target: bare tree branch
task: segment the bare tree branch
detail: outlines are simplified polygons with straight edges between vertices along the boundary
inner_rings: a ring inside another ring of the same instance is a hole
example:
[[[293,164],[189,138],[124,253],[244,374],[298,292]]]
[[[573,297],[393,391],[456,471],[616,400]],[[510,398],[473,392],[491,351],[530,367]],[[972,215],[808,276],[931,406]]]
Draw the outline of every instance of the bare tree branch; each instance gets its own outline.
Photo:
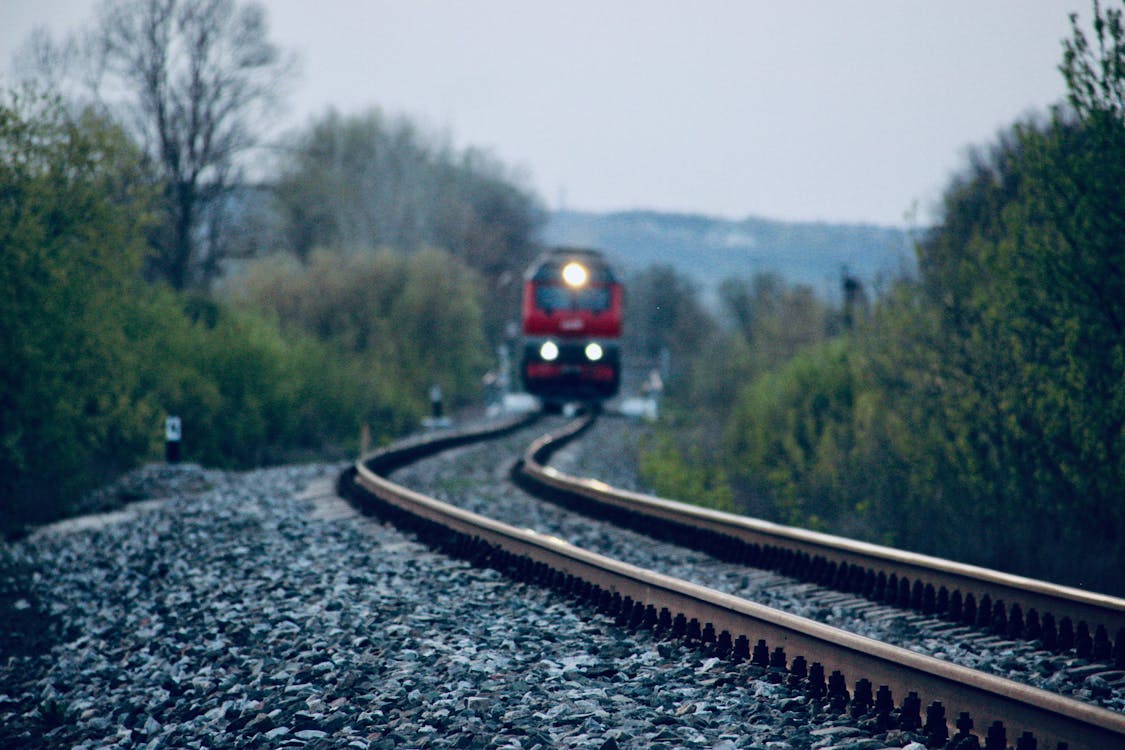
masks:
[[[64,92],[64,82],[81,87],[100,108],[116,117],[147,153],[164,184],[165,221],[153,240],[156,250],[147,272],[179,289],[207,284],[225,253],[224,204],[240,176],[240,161],[258,142],[295,67],[295,60],[269,41],[265,12],[260,5],[229,0],[102,0],[92,30],[55,47],[44,31],[30,41],[22,59],[55,89]]]

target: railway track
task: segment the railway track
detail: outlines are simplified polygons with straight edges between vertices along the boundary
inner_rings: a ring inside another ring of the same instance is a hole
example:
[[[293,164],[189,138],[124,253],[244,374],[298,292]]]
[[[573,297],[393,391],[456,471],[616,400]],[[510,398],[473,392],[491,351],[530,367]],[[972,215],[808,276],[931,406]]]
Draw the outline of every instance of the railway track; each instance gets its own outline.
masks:
[[[572,508],[663,539],[702,550],[721,559],[779,572],[785,575],[965,625],[987,629],[1002,637],[1041,642],[1046,649],[1061,652],[1073,651],[1079,658],[1101,662],[1125,671],[1125,600],[1118,598],[922,555],[722,512],[611,487],[597,480],[570,476],[546,465],[549,455],[593,425],[593,417],[585,417],[534,441],[513,473],[526,489]]]
[[[1104,748],[1125,746],[1125,716],[874,641],[585,551],[549,536],[515,528],[429,498],[389,481],[385,474],[410,462],[447,448],[518,429],[523,422],[479,432],[461,434],[373,454],[341,476],[341,488],[365,508],[411,528],[442,550],[497,568],[517,578],[542,583],[595,606],[629,627],[644,627],[691,641],[722,655],[756,664],[779,680],[789,681],[841,710],[873,715],[877,721],[923,731],[935,747],[967,740],[974,721],[981,728],[984,748],[1007,747],[1007,733],[1013,733],[1017,748]],[[549,478],[553,493],[572,492],[563,485],[580,485],[601,495],[614,492],[600,483],[566,477],[540,463],[551,450],[589,425],[578,422],[533,444],[520,469],[525,482],[534,470]],[[668,519],[663,519],[661,533],[667,533]]]

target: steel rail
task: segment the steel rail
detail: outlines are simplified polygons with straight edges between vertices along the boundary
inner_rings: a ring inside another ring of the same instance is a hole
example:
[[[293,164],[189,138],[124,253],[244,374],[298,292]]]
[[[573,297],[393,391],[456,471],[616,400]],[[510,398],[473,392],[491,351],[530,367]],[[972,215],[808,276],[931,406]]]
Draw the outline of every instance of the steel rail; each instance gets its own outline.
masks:
[[[948,611],[949,604],[941,605],[938,597],[949,603],[960,597],[963,614],[970,599],[979,605],[978,615],[962,618],[1002,630],[1030,615],[1061,624],[1065,648],[1067,638],[1088,639],[1086,650],[1107,661],[1115,659],[1119,668],[1125,668],[1125,599],[1022,577],[984,568],[774,523],[617,488],[594,479],[570,476],[545,464],[551,453],[592,425],[595,415],[588,415],[534,441],[514,470],[521,480],[582,501],[581,505],[632,517],[633,526],[643,531],[646,525],[713,534],[702,543],[718,555],[731,559],[754,558],[753,551],[771,551],[765,558],[781,562],[780,569],[818,566],[820,581],[844,580],[847,590],[871,590],[870,583],[884,579],[885,600],[931,612]],[[1077,636],[1067,636],[1068,626],[1077,628]]]
[[[577,548],[560,539],[498,522],[428,497],[390,481],[382,473],[407,461],[390,449],[362,459],[339,479],[341,491],[366,509],[409,525],[447,550],[490,564],[518,577],[547,583],[569,594],[600,603],[604,611],[617,614],[619,623],[665,630],[789,675],[790,682],[804,685],[815,695],[824,695],[823,668],[835,670],[828,682],[827,695],[842,708],[850,698],[855,711],[886,710],[891,695],[907,696],[901,708],[904,723],[914,714],[913,727],[920,727],[918,694],[930,702],[925,729],[939,741],[949,730],[945,711],[963,713],[956,725],[966,734],[968,713],[988,717],[1035,738],[1040,748],[1069,746],[1070,750],[1098,750],[1125,746],[1125,716],[1036,689],[882,643]],[[417,448],[408,448],[412,457],[432,454],[442,448]],[[844,673],[856,680],[854,698],[848,693]],[[881,686],[878,699],[871,701],[873,684]],[[462,434],[456,445],[472,439]],[[758,641],[752,657],[749,643]]]

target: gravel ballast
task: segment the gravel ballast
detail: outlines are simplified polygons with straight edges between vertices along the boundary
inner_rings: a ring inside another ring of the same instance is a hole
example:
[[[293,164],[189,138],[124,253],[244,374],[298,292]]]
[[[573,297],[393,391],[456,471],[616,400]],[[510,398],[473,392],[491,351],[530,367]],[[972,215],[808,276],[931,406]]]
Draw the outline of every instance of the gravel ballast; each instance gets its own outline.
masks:
[[[538,588],[511,582],[494,572],[434,553],[397,530],[357,515],[327,492],[341,466],[317,463],[240,473],[153,464],[125,478],[132,495],[149,499],[122,512],[50,528],[0,549],[0,747],[54,748],[263,747],[723,748],[873,750],[884,748],[922,750],[920,734],[879,732],[777,683],[757,667],[730,664],[680,644],[617,628],[612,621]],[[437,460],[428,463],[429,485],[464,488],[474,484]],[[494,461],[483,472],[500,473]]]
[[[1106,681],[1102,675],[1121,675],[1106,665],[1098,667],[1071,654],[1056,654],[1040,650],[1030,643],[999,638],[991,634],[899,608],[877,604],[774,573],[725,562],[698,551],[655,540],[528,496],[514,485],[501,481],[528,438],[512,435],[503,446],[470,447],[412,466],[395,475],[396,480],[449,502],[514,525],[557,536],[580,547],[751,600],[871,638],[1116,711],[1125,711],[1125,688]],[[636,448],[646,430],[645,424],[623,419],[602,418],[584,437],[565,446],[552,457],[550,465],[570,474],[593,477],[618,487],[646,491],[637,481]],[[458,476],[456,486],[432,478],[441,476]]]

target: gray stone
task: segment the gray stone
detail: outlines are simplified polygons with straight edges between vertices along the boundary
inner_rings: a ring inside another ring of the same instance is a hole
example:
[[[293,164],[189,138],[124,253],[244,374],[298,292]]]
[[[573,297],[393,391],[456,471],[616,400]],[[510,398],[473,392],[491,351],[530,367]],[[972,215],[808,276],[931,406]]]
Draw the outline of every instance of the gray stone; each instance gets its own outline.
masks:
[[[328,736],[328,733],[322,730],[316,729],[304,729],[294,732],[294,736],[305,741],[322,738]]]

